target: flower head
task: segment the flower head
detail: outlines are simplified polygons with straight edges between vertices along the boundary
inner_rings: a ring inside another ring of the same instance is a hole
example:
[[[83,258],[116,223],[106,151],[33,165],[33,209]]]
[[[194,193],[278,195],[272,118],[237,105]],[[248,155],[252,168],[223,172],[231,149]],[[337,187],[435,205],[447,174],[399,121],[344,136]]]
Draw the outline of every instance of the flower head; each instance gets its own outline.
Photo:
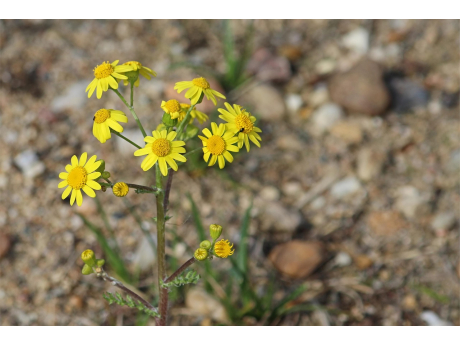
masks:
[[[238,152],[239,150],[237,146],[231,145],[238,141],[238,137],[234,137],[234,133],[230,132],[226,132],[225,125],[220,123],[219,128],[215,122],[211,123],[212,133],[207,128],[203,129],[203,133],[207,137],[199,136],[203,143],[204,160],[207,162],[211,156],[208,166],[212,166],[218,161],[220,169],[223,169],[225,165],[225,158],[229,163],[233,162],[233,157],[230,151],[234,152]]]
[[[179,117],[181,111],[181,107],[180,103],[176,100],[174,99],[172,99],[166,102],[162,100],[161,107],[165,112],[171,116],[171,119],[175,119]]]
[[[186,143],[183,141],[174,141],[177,134],[174,130],[169,133],[165,130],[160,131],[156,130],[152,132],[153,137],[148,136],[143,139],[147,143],[145,147],[134,152],[134,156],[139,156],[148,155],[142,162],[141,167],[144,171],[148,170],[158,161],[161,173],[166,177],[168,173],[167,163],[173,170],[177,171],[178,167],[175,160],[185,162],[186,158],[180,154],[186,152],[185,148],[181,147]]]
[[[186,98],[190,99],[192,104],[197,104],[200,98],[203,93],[209,101],[210,99],[216,106],[217,102],[215,96],[219,97],[226,100],[226,97],[220,93],[215,90],[211,89],[208,81],[205,78],[201,77],[200,78],[196,78],[191,81],[184,81],[176,83],[174,89],[181,93],[184,89],[189,89],[185,94]]]
[[[112,189],[114,195],[118,197],[123,197],[127,195],[129,191],[129,188],[127,184],[123,182],[116,182]]]
[[[199,248],[195,251],[194,255],[195,259],[199,260],[197,261],[202,261],[206,259],[208,256],[208,250],[207,250],[203,248]]]
[[[262,140],[258,132],[262,132],[260,128],[254,126],[254,123],[257,119],[239,105],[235,104],[234,103],[233,108],[229,103],[225,102],[225,106],[227,110],[220,108],[218,110],[221,115],[219,115],[220,118],[228,122],[226,125],[228,131],[231,131],[238,134],[238,147],[241,149],[244,143],[247,150],[249,153],[249,140],[251,140],[256,146],[260,147],[259,141]]]
[[[114,129],[113,130],[121,133],[124,129],[118,122],[128,123],[128,119],[122,111],[110,109],[100,109],[95,113],[93,122],[93,134],[101,143],[105,143],[111,136],[110,128]]]
[[[215,244],[214,249],[216,256],[217,256],[221,258],[226,258],[234,253],[233,244],[232,244],[227,240],[222,239]]]
[[[96,263],[95,252],[90,249],[86,249],[88,250],[83,251],[81,255],[82,260],[87,264],[91,266],[95,265]]]
[[[100,161],[96,162],[97,156],[93,155],[87,162],[87,154],[85,151],[81,156],[79,161],[75,155],[71,158],[71,164],[67,164],[65,168],[66,172],[59,173],[59,177],[64,180],[59,183],[58,188],[67,187],[62,194],[62,199],[64,199],[72,192],[70,201],[70,205],[73,205],[76,199],[78,207],[82,205],[82,196],[81,189],[89,196],[94,198],[95,194],[94,190],[101,190],[101,185],[93,180],[97,178],[102,174],[99,172],[95,172],[102,162]]]
[[[112,63],[104,62],[94,68],[94,74],[95,78],[93,80],[88,86],[84,92],[88,92],[88,98],[90,98],[97,86],[97,98],[100,99],[103,91],[107,91],[109,86],[114,89],[118,89],[118,83],[116,79],[129,79],[124,75],[119,73],[121,73],[130,71],[134,70],[132,66],[124,65],[117,66],[119,60],[117,60]]]
[[[204,113],[195,108],[190,112],[191,120],[190,118],[190,123],[196,118],[199,122],[201,124],[208,120],[208,116]],[[191,105],[184,103],[180,103],[181,109],[181,110],[179,114],[178,121],[181,122],[183,121]]]
[[[151,78],[150,74],[151,75],[155,77],[157,76],[156,72],[149,68],[144,66],[140,63],[136,61],[129,61],[122,64],[125,65],[133,67],[133,71],[139,71],[139,75],[140,74],[148,80],[152,79]],[[139,85],[140,81],[139,76],[134,83],[134,84],[137,88]],[[128,85],[129,81],[125,79],[124,81],[124,85]]]
[[[221,236],[222,232],[222,226],[221,226],[217,224],[211,224],[210,227],[210,234],[212,239],[215,240],[216,240]]]

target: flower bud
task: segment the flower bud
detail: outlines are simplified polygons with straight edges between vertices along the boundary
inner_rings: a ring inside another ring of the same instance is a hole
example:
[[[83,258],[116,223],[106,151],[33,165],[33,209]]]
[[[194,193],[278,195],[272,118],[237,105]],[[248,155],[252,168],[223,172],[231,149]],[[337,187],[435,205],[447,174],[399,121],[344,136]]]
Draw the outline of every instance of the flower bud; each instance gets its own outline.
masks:
[[[207,250],[202,248],[198,248],[195,252],[194,255],[195,259],[199,260],[197,261],[202,261],[206,259],[208,256],[208,252]]]
[[[99,267],[101,267],[105,264],[105,260],[103,259],[97,259],[96,261],[96,265]]]
[[[212,238],[214,241],[218,239],[220,236],[222,232],[222,226],[221,226],[217,224],[211,224],[210,227],[210,234]]]
[[[111,177],[111,174],[107,171],[105,171],[101,174],[102,178],[107,179]]]
[[[123,197],[127,195],[129,191],[129,188],[127,184],[123,182],[117,182],[112,188],[113,194],[118,197]]]
[[[200,248],[202,248],[208,250],[211,248],[211,242],[209,240],[205,240],[200,243]]]
[[[177,125],[177,119],[172,119],[170,114],[169,114],[165,112],[162,119],[162,123],[167,127],[173,127]]]
[[[101,160],[96,161],[96,163],[99,162],[101,162],[100,166],[96,169],[96,172],[100,172],[102,174],[104,172],[105,168],[105,161],[101,159]]]
[[[88,275],[93,273],[93,269],[89,265],[85,264],[82,269],[82,274],[84,275]]]
[[[89,249],[88,249],[84,251],[83,251],[81,255],[82,260],[89,266],[92,267],[96,265],[96,260],[95,255],[93,251]]]

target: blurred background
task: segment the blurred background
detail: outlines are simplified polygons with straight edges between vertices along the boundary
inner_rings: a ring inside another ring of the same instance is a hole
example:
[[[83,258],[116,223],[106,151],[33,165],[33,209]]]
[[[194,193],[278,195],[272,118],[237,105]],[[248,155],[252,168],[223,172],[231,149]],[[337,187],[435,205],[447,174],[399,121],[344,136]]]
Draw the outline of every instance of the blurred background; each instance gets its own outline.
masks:
[[[173,89],[175,82],[203,76],[232,103],[242,104],[258,118],[256,125],[262,129],[262,147],[240,152],[224,170],[207,167],[200,154],[193,155],[174,177],[167,234],[168,269],[170,273],[189,258],[212,222],[224,225],[224,237],[235,243],[236,251],[231,259],[193,265],[203,278],[197,284],[172,289],[169,324],[177,325],[460,325],[459,284],[460,142],[459,109],[459,20],[0,20],[0,325],[153,325],[153,319],[128,307],[107,304],[101,294],[116,289],[92,276],[81,276],[81,252],[89,247],[106,260],[106,270],[156,304],[155,207],[153,196],[131,193],[124,199],[114,197],[110,190],[94,199],[85,196],[81,208],[61,199],[58,176],[73,155],[87,152],[105,160],[113,180],[149,185],[155,180],[153,170],[145,173],[139,168],[143,157],[133,157],[133,148],[115,136],[103,145],[92,135],[92,118],[99,108],[115,108],[126,112],[129,119],[122,134],[142,145],[142,137],[128,111],[114,93],[88,99],[84,89],[93,78],[93,68],[103,61],[139,61],[159,74],[149,82],[141,77],[140,87],[135,89],[135,109],[148,132],[154,130],[162,117],[161,100],[182,99]],[[197,107],[219,123],[217,108],[207,100]],[[127,97],[129,90],[121,85],[119,91]],[[201,145],[198,140],[187,145],[192,149]]]

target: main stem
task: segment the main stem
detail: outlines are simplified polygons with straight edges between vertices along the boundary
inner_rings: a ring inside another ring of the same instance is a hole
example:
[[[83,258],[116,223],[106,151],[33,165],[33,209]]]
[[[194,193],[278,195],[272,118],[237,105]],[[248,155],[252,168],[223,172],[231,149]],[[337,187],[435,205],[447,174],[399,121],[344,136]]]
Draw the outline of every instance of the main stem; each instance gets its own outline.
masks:
[[[162,176],[160,171],[159,164],[156,164],[156,185],[158,192],[156,197],[157,215],[157,256],[159,296],[159,311],[160,315],[159,324],[161,326],[165,326],[167,317],[168,307],[168,289],[162,287],[162,283],[166,278],[165,249],[165,226],[164,201],[165,194],[162,185]]]

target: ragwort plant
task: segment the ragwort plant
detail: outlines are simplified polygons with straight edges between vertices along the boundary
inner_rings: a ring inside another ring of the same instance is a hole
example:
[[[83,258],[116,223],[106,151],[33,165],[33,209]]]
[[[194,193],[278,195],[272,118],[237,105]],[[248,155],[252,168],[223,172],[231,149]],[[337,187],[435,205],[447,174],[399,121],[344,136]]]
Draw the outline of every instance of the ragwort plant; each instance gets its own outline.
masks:
[[[71,158],[71,162],[59,176],[62,180],[57,187],[64,188],[62,200],[70,196],[70,205],[82,206],[83,192],[88,196],[94,198],[99,191],[103,192],[111,188],[115,197],[124,198],[132,189],[141,197],[154,197],[156,202],[157,245],[156,243],[159,298],[158,307],[154,306],[104,270],[105,259],[96,259],[94,252],[89,248],[80,255],[84,263],[82,270],[83,275],[94,274],[123,291],[126,295],[106,293],[102,296],[109,302],[136,308],[155,318],[156,325],[166,325],[168,310],[168,295],[173,287],[197,282],[200,276],[188,267],[199,261],[203,261],[208,272],[211,258],[216,257],[224,259],[228,258],[234,253],[233,244],[225,239],[219,239],[223,230],[222,225],[212,224],[209,228],[210,241],[202,236],[200,246],[191,258],[170,275],[166,271],[165,243],[166,221],[171,218],[168,214],[169,208],[169,198],[174,172],[179,169],[179,164],[187,163],[187,156],[195,151],[187,152],[187,142],[199,139],[202,143],[203,159],[212,167],[217,163],[220,169],[233,162],[234,156],[244,146],[249,153],[251,142],[260,148],[260,128],[255,126],[256,118],[238,104],[225,103],[225,108],[219,108],[220,118],[226,122],[218,124],[213,122],[198,135],[198,128],[193,125],[194,119],[203,124],[209,117],[195,108],[205,97],[217,106],[217,98],[225,99],[226,97],[212,88],[206,79],[202,77],[176,83],[174,89],[181,93],[186,90],[185,95],[191,103],[180,103],[174,99],[163,101],[159,105],[164,112],[161,123],[148,135],[135,111],[133,102],[134,86],[140,87],[140,75],[149,80],[157,74],[137,61],[130,61],[120,65],[118,60],[111,63],[106,61],[94,68],[94,80],[87,86],[88,98],[96,91],[97,99],[101,98],[104,92],[111,90],[120,98],[134,118],[144,138],[145,146],[141,147],[122,135],[123,129],[121,123],[128,123],[128,118],[123,111],[114,109],[98,109],[93,116],[93,134],[101,143],[105,143],[114,134],[134,146],[133,156],[145,156],[139,168],[148,173],[154,171],[156,184],[152,186],[144,186],[115,180],[105,168],[105,162],[94,155],[89,158],[87,152],[83,152],[79,158],[75,155]],[[118,246],[111,246],[100,230],[80,215],[85,223],[95,234],[111,266],[123,281],[131,282],[130,275],[123,263]],[[129,104],[118,90],[120,80],[131,89]],[[96,198],[99,212],[114,241],[114,233],[100,203]],[[156,246],[147,230],[143,229],[152,246]],[[133,214],[140,225],[141,221],[137,215]],[[131,212],[133,207],[127,205]]]

